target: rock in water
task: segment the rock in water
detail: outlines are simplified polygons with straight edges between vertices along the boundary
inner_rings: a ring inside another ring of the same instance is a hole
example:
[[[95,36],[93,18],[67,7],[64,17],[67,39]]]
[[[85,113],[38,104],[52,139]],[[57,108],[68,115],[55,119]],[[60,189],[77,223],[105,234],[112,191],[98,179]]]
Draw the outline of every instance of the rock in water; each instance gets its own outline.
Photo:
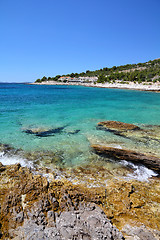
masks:
[[[141,128],[135,125],[121,122],[115,121],[105,121],[103,122],[99,122],[97,125],[97,129],[99,130],[103,130],[111,132],[116,135],[136,141],[146,143],[148,144],[150,141],[156,143],[154,144],[159,144],[160,142],[160,126],[158,125],[151,125]]]
[[[117,121],[103,121],[105,122],[100,122],[96,125],[98,125],[97,128],[100,129],[110,131],[117,132],[121,132],[131,130],[140,130],[140,128],[138,126],[131,124],[121,122]]]
[[[59,128],[45,130],[39,129],[27,129],[22,131],[28,134],[32,134],[39,137],[45,137],[54,136],[54,134],[61,134],[63,130],[65,127],[57,127]]]
[[[67,132],[67,134],[73,134],[71,135],[77,134],[81,131],[78,129],[73,131]]]
[[[139,153],[138,152],[126,149],[121,149],[113,147],[109,147],[100,145],[92,145],[91,147],[94,149],[95,153],[112,159],[119,160],[123,160],[130,161],[137,164],[142,164],[149,168],[158,172],[159,174],[160,172],[160,159],[157,157],[145,154]]]

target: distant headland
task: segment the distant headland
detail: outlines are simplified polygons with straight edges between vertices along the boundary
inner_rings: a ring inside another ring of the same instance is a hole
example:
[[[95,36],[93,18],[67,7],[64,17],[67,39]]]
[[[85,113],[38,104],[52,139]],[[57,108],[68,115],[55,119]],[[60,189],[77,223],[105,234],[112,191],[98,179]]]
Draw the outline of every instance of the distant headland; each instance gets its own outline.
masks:
[[[117,88],[130,89],[142,90],[151,91],[160,91],[160,58],[154,60],[143,63],[134,64],[130,64],[118,66],[114,66],[110,68],[105,67],[105,68],[93,71],[86,70],[86,72],[78,73],[73,73],[65,75],[58,75],[54,77],[48,77],[44,76],[43,78],[37,80],[31,84],[46,85],[79,85],[91,87]]]

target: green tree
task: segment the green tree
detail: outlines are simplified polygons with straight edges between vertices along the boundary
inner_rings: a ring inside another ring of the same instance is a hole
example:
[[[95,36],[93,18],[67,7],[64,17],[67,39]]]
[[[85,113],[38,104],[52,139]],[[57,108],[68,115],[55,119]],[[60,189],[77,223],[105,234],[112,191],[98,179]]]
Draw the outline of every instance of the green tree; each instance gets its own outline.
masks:
[[[42,81],[47,81],[48,80],[47,77],[44,76],[41,80]]]
[[[102,83],[106,82],[107,79],[106,78],[104,75],[99,75],[97,82],[98,83]]]
[[[41,82],[41,79],[38,79],[34,82],[39,83]]]

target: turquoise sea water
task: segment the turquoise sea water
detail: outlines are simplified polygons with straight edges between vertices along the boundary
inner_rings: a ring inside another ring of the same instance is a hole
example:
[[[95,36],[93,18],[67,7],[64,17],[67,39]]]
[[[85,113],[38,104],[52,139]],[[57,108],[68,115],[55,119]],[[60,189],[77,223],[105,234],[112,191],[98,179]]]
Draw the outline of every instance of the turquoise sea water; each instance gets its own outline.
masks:
[[[62,154],[66,164],[71,165],[81,164],[87,161],[91,158],[92,154],[90,147],[91,144],[120,141],[117,137],[103,131],[97,130],[96,126],[98,122],[108,120],[114,120],[141,125],[146,124],[160,125],[160,94],[158,93],[129,90],[115,89],[93,88],[78,86],[43,86],[19,84],[0,84],[0,142],[4,144],[9,144],[16,148],[20,148],[26,151],[44,151],[48,150]],[[61,128],[61,131],[55,133],[49,136],[41,137],[34,134],[29,134],[25,131],[39,129],[46,131]]]

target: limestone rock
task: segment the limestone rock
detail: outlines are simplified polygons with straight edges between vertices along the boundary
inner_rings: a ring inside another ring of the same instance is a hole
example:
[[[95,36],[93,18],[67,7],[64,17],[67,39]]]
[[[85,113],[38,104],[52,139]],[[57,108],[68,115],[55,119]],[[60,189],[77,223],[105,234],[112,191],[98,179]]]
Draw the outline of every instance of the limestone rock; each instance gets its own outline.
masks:
[[[158,178],[154,178],[147,182],[139,182],[135,180],[131,181],[123,179],[113,178],[107,181],[107,186],[105,178],[101,178],[103,186],[98,185],[93,187],[85,187],[82,182],[73,184],[66,179],[47,181],[46,177],[33,174],[30,169],[23,167],[18,164],[7,166],[0,164],[0,168],[4,169],[0,173],[0,235],[2,239],[10,239],[8,238],[23,239],[25,235],[27,239],[66,239],[61,237],[67,235],[67,229],[72,234],[74,229],[76,233],[82,235],[74,236],[78,240],[82,238],[83,233],[91,234],[92,231],[94,238],[88,237],[88,235],[83,235],[83,239],[104,239],[96,235],[102,233],[105,235],[108,231],[106,226],[110,226],[109,221],[107,218],[111,220],[118,229],[122,229],[127,223],[135,227],[143,224],[147,227],[154,229],[157,232],[160,228],[160,186]],[[112,239],[116,239],[113,232],[117,232],[112,225],[110,235]],[[84,180],[84,176],[90,172],[89,166],[80,178]],[[77,176],[78,172],[73,173],[72,177]],[[98,171],[96,177],[100,176]],[[84,221],[87,224],[84,226]],[[101,170],[97,168],[99,172]],[[95,226],[93,230],[92,226]]]
[[[96,125],[98,125],[98,129],[108,130],[109,131],[113,131],[113,132],[115,131],[120,132],[130,130],[137,130],[141,129],[137,126],[133,124],[125,123],[117,121],[102,121],[104,122],[100,122]]]
[[[142,164],[153,170],[158,171],[156,172],[160,173],[160,158],[153,156],[145,154],[139,153],[138,152],[126,149],[115,148],[101,145],[93,145],[91,146],[97,154],[102,155],[109,158],[117,160],[123,160],[130,161],[137,164]]]
[[[99,130],[103,130],[111,132],[113,132],[113,134],[126,138],[130,139],[133,141],[138,142],[147,143],[147,146],[150,142],[154,142],[155,144],[159,144],[160,142],[160,126],[158,125],[144,125],[143,128],[141,128],[135,125],[121,122],[115,121],[106,121],[102,122],[99,122],[97,125],[97,129]]]
[[[124,239],[122,233],[115,227],[111,223],[107,218],[103,211],[97,206],[92,204],[92,205],[85,206],[80,209],[76,211],[69,211],[60,213],[55,219],[55,226],[50,227],[46,226],[39,222],[35,219],[26,219],[23,225],[12,232],[12,237],[17,240],[22,239],[26,240],[29,239],[35,240],[39,239],[62,240],[76,240],[74,239],[80,240],[84,239],[89,240],[96,240],[94,239],[103,240],[103,239],[110,240],[120,240]],[[52,218],[52,213],[51,216]]]
[[[122,231],[125,235],[125,239],[128,240],[156,240],[158,239],[160,235],[160,231],[156,231],[156,232],[152,229],[148,229],[143,225],[139,227],[133,227],[128,224],[123,227]]]

